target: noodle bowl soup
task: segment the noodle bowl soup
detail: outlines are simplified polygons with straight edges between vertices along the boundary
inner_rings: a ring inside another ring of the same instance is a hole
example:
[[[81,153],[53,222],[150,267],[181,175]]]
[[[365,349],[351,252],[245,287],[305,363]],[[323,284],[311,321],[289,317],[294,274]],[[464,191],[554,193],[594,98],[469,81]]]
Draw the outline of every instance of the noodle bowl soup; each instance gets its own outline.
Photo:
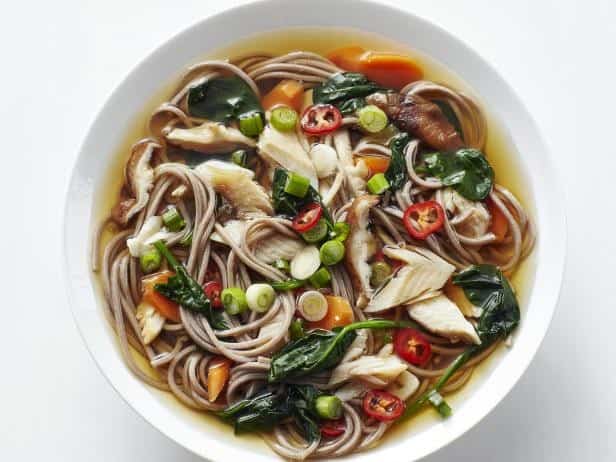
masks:
[[[281,48],[271,36],[251,41],[252,50],[229,49],[189,67],[144,122],[146,133],[135,135],[122,159],[123,176],[94,232],[93,269],[101,278],[106,316],[115,330],[126,365],[134,375],[150,386],[167,391],[189,408],[213,414],[237,433],[258,433],[275,452],[287,459],[333,458],[373,448],[400,421],[411,427],[417,414],[430,408],[435,420],[456,418],[451,395],[465,386],[476,368],[516,331],[521,315],[515,287],[521,266],[532,252],[537,231],[506,165],[510,162],[495,142],[486,108],[456,79],[437,76],[428,58],[340,31],[340,39],[315,44],[307,30]]]

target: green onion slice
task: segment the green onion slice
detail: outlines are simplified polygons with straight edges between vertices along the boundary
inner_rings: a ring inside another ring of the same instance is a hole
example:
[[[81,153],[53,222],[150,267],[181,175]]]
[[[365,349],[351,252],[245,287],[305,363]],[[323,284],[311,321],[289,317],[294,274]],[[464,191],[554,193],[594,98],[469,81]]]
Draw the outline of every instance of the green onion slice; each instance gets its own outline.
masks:
[[[237,287],[233,287],[224,289],[221,294],[221,299],[225,310],[228,314],[233,315],[238,315],[244,313],[248,308],[248,306],[245,292],[241,288]]]
[[[325,265],[328,266],[334,265],[340,262],[344,257],[345,252],[345,248],[343,243],[337,240],[329,240],[322,245],[319,252],[321,262]]]
[[[374,105],[368,105],[358,110],[359,126],[365,131],[371,133],[378,133],[385,129],[388,123],[388,118],[384,111]]]
[[[372,176],[368,181],[366,185],[371,194],[382,194],[390,188],[390,184],[386,177],[384,173],[379,173]]]
[[[290,131],[294,129],[297,123],[298,117],[297,112],[293,109],[289,107],[285,106],[281,106],[276,108],[272,110],[271,115],[270,122],[274,128],[280,131]]]
[[[310,180],[304,176],[291,172],[288,175],[284,190],[287,193],[299,198],[304,198],[306,195],[310,186]]]
[[[327,221],[325,219],[321,218],[312,228],[305,232],[301,233],[302,238],[309,243],[315,243],[320,241],[327,235],[328,229]]]
[[[261,113],[257,112],[252,112],[254,113],[247,114],[240,117],[239,122],[239,126],[240,132],[246,136],[251,137],[256,137],[262,132],[264,127]]]

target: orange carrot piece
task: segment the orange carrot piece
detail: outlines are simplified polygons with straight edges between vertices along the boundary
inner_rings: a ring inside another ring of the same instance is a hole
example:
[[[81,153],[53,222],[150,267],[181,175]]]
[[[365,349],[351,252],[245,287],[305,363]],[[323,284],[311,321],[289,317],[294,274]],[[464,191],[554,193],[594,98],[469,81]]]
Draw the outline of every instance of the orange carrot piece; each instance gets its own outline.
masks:
[[[208,398],[210,402],[214,402],[217,399],[227,383],[230,375],[231,360],[225,357],[219,356],[211,360],[207,374],[207,382]]]
[[[496,237],[498,242],[502,242],[508,232],[509,226],[507,219],[501,210],[495,205],[493,201],[489,200],[487,202],[488,209],[491,215],[491,221],[489,229]]]
[[[363,48],[358,46],[349,46],[334,50],[327,55],[327,58],[343,70],[354,72],[361,72],[361,58],[367,51]]]
[[[293,80],[282,80],[268,93],[262,98],[262,105],[266,111],[278,106],[287,106],[292,108],[299,112],[302,106],[304,89],[302,84],[300,82]]]
[[[326,315],[322,320],[313,322],[306,322],[306,329],[320,329],[331,330],[336,327],[342,327],[354,322],[354,315],[351,307],[347,299],[339,296],[331,296],[327,295],[326,299],[328,303],[328,311]]]
[[[142,280],[143,294],[143,300],[152,305],[162,316],[175,322],[180,322],[179,305],[166,297],[154,289],[155,284],[166,283],[170,276],[172,276],[174,273],[170,271],[164,271],[152,275]]]
[[[385,157],[373,156],[364,156],[360,158],[364,161],[370,172],[370,176],[379,173],[383,173],[389,168],[390,159]]]

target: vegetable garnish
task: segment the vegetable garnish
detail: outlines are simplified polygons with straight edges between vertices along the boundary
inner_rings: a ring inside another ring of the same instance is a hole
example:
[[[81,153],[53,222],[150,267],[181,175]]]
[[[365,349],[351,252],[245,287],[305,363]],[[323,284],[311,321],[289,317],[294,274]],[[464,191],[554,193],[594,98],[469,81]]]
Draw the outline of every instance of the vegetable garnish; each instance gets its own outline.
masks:
[[[285,132],[294,130],[297,123],[298,117],[297,112],[293,109],[289,107],[285,106],[281,106],[273,109],[271,113],[270,122],[275,129]]]
[[[331,132],[337,129],[342,123],[342,116],[338,108],[330,104],[317,104],[307,108],[302,115],[301,122],[302,129],[308,134],[313,135],[323,135]]]
[[[284,291],[293,290],[301,287],[305,285],[307,281],[292,278],[284,281],[276,282],[271,282],[270,284],[275,290],[280,291]]]
[[[309,243],[315,243],[319,242],[324,239],[327,235],[328,231],[328,227],[326,219],[320,218],[316,224],[306,231],[302,232],[301,235],[304,240]]]
[[[393,336],[394,350],[399,357],[412,364],[418,366],[423,366],[428,362],[431,356],[431,346],[427,339],[417,330],[410,328],[403,329],[398,329]]]
[[[310,290],[301,294],[298,303],[298,309],[302,317],[308,321],[320,321],[326,316],[328,308],[328,304],[324,295],[315,290]]]
[[[160,253],[156,248],[152,248],[141,255],[139,259],[142,272],[146,274],[156,271],[160,268],[162,261],[162,257]]]
[[[445,217],[443,209],[439,203],[435,201],[427,201],[410,205],[404,213],[403,219],[403,223],[410,236],[416,239],[424,240],[430,235],[443,227]]]
[[[263,313],[268,311],[274,303],[276,295],[274,289],[268,284],[259,283],[250,285],[246,291],[246,298],[248,307],[253,311],[259,313]]]
[[[383,130],[387,126],[388,122],[387,116],[383,110],[374,105],[369,105],[361,108],[357,113],[359,120],[359,126],[365,131],[369,133],[377,133]]]
[[[225,329],[227,326],[220,312],[213,310],[210,301],[206,296],[201,286],[196,280],[192,279],[183,265],[177,261],[173,255],[162,241],[158,241],[153,244],[156,248],[165,258],[176,274],[170,277],[166,283],[158,283],[154,285],[154,290],[171,300],[175,301],[185,308],[203,314],[214,329]]]
[[[302,318],[294,318],[290,325],[289,330],[289,335],[292,341],[299,339],[305,336],[304,325],[303,327],[304,322]]]
[[[399,133],[392,138],[389,144],[392,153],[391,156],[389,166],[385,172],[385,176],[389,182],[392,192],[401,189],[407,181],[408,177],[405,154],[405,150],[410,140],[410,136],[406,133]]]
[[[328,304],[328,308],[326,316],[320,321],[307,323],[307,327],[310,329],[318,329],[331,330],[351,324],[354,320],[354,314],[349,302],[346,298],[332,295],[326,295],[326,299]]]
[[[319,255],[320,253],[320,259],[323,264],[327,266],[331,266],[336,264],[340,262],[344,258],[345,250],[345,246],[341,241],[333,239],[335,240],[330,240],[324,243],[320,248]]]
[[[277,259],[274,263],[274,267],[279,270],[283,272],[288,273],[290,270],[290,265],[288,260],[282,259]]]
[[[205,293],[213,307],[219,309],[224,307],[221,300],[221,294],[222,288],[220,282],[216,281],[208,281],[203,287]]]
[[[319,417],[323,419],[330,419],[334,420],[340,418],[342,414],[342,404],[341,399],[334,395],[323,395],[318,397],[315,401],[315,408]]]
[[[174,275],[169,271],[164,271],[149,276],[142,280],[143,294],[143,301],[153,306],[162,316],[175,322],[180,322],[179,305],[175,301],[171,300],[156,290],[155,289],[155,285],[165,283]]]
[[[262,98],[262,103],[265,110],[270,110],[278,106],[288,106],[299,112],[301,108],[304,90],[303,84],[295,80],[288,79],[281,81],[268,93]]]
[[[390,184],[386,177],[384,173],[377,173],[370,178],[366,184],[367,187],[370,193],[377,195],[382,194],[390,188]]]
[[[309,279],[310,284],[317,289],[329,286],[331,279],[331,275],[326,267],[320,267]]]
[[[440,179],[445,186],[451,186],[466,199],[477,201],[484,200],[492,189],[494,178],[494,171],[481,151],[474,149],[463,148],[453,153],[431,153],[423,156],[426,170],[431,175]]]
[[[383,89],[377,84],[369,80],[365,75],[354,72],[348,72],[335,74],[323,83],[313,88],[313,100],[315,104],[324,103],[332,104],[338,107],[340,111],[346,114],[354,113],[358,109],[365,106],[364,97]]]
[[[441,414],[449,415],[451,410],[444,409],[435,394],[439,392],[453,375],[468,361],[497,342],[506,338],[513,332],[519,323],[520,317],[519,306],[513,291],[507,279],[498,268],[492,265],[483,264],[472,266],[462,271],[453,278],[453,283],[463,288],[466,295],[473,305],[480,307],[483,311],[477,326],[477,332],[482,344],[472,346],[462,353],[450,364],[434,386],[429,389],[407,408],[405,417],[411,416],[429,402],[434,405]]]
[[[238,315],[244,313],[248,308],[248,304],[245,292],[241,288],[237,287],[230,287],[223,290],[221,294],[221,298],[225,311],[230,315]]]
[[[363,404],[363,410],[368,416],[382,422],[389,422],[394,420],[401,416],[405,408],[405,403],[398,397],[384,390],[371,390],[364,395]]]
[[[317,271],[321,265],[321,262],[319,254],[319,249],[313,245],[308,245],[295,254],[290,263],[290,273],[293,278],[301,280],[305,280],[312,276]]]
[[[370,282],[372,287],[376,288],[382,285],[389,277],[393,273],[392,268],[389,264],[384,261],[376,261],[371,264],[371,271]]]
[[[489,230],[491,232],[496,236],[497,242],[502,242],[505,238],[509,228],[509,224],[506,217],[498,206],[492,200],[488,198],[486,204],[491,216],[491,220]]]
[[[215,402],[228,381],[230,374],[231,360],[225,357],[218,356],[210,361],[207,374],[207,383],[208,401]]]
[[[310,184],[304,198],[299,198],[285,192],[285,187],[290,173],[283,169],[277,168],[274,172],[272,187],[272,195],[273,205],[276,212],[287,216],[294,217],[306,206],[312,203],[316,203],[322,206],[322,215],[327,221],[329,227],[333,228],[333,222],[327,209],[323,205],[319,193]]]
[[[162,218],[164,224],[168,230],[173,232],[177,232],[183,229],[185,225],[185,221],[184,220],[179,212],[176,207],[172,206],[163,211]]]
[[[291,195],[301,199],[305,197],[307,193],[310,186],[310,180],[303,176],[292,172],[288,174],[286,183],[284,188],[284,192]]]
[[[295,217],[292,222],[292,226],[295,231],[299,233],[305,233],[317,225],[323,213],[323,207],[318,203],[310,203],[303,208]],[[327,232],[327,225],[326,230]]]
[[[323,423],[320,428],[322,437],[333,438],[337,437],[341,435],[345,432],[346,426],[345,419],[341,418],[336,420],[329,420]]]
[[[262,113],[256,111],[251,113],[241,115],[239,118],[239,128],[242,134],[248,137],[256,137],[263,131],[264,127],[263,118]]]
[[[372,156],[362,156],[360,159],[364,162],[368,169],[371,176],[380,173],[384,173],[387,171],[390,164],[390,157]]]
[[[332,233],[332,238],[341,242],[345,242],[350,232],[350,225],[345,222],[335,222]]]
[[[392,321],[381,319],[372,319],[354,323],[333,331],[314,330],[301,339],[289,343],[272,357],[268,378],[268,382],[278,382],[293,378],[301,377],[335,367],[342,359],[347,349],[356,337],[355,330],[366,328],[380,329],[384,328],[407,327],[413,323]]]
[[[232,120],[237,120],[246,115],[264,112],[257,97],[249,86],[240,78],[235,76],[210,79],[199,85],[195,86],[189,89],[187,103],[190,116],[198,117],[218,122],[228,122]]]
[[[267,431],[282,421],[292,418],[297,425],[301,434],[309,443],[317,440],[321,435],[320,422],[321,418],[318,413],[316,403],[320,398],[333,396],[328,395],[311,385],[299,385],[289,384],[286,388],[286,392],[277,394],[270,392],[264,392],[252,398],[242,400],[217,413],[223,419],[234,423],[235,432]],[[327,400],[322,402],[330,407],[332,402]]]

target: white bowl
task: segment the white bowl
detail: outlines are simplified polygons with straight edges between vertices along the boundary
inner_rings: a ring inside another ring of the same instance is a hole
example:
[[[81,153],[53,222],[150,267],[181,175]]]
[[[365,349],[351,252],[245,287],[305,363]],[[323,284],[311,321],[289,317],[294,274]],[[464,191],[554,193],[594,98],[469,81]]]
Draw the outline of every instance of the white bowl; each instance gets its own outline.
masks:
[[[212,424],[212,420],[174,404],[173,398],[150,388],[132,376],[122,361],[113,332],[108,325],[98,304],[89,267],[88,251],[95,190],[102,179],[127,127],[160,88],[188,64],[209,51],[229,44],[237,39],[239,30],[245,36],[280,28],[298,26],[350,27],[379,34],[418,50],[443,63],[478,92],[486,106],[497,114],[505,114],[508,133],[515,146],[533,198],[539,235],[535,251],[535,280],[542,282],[529,288],[523,321],[518,331],[514,347],[492,364],[489,373],[470,384],[463,400],[456,401],[455,415],[443,422],[436,419],[403,437],[399,431],[375,449],[352,456],[353,460],[416,460],[449,443],[472,427],[498,404],[514,385],[528,366],[546,333],[558,298],[565,258],[565,221],[560,192],[549,155],[534,122],[510,87],[493,69],[474,52],[445,31],[413,15],[378,4],[354,0],[314,0],[298,1],[272,0],[243,6],[203,20],[167,41],[137,66],[115,90],[90,128],[75,166],[66,202],[64,235],[66,260],[66,279],[70,302],[75,320],[87,346],[100,369],[120,395],[153,426],[178,443],[197,454],[214,461],[233,460],[265,461],[278,459],[273,453],[246,437],[234,437],[230,428]]]

